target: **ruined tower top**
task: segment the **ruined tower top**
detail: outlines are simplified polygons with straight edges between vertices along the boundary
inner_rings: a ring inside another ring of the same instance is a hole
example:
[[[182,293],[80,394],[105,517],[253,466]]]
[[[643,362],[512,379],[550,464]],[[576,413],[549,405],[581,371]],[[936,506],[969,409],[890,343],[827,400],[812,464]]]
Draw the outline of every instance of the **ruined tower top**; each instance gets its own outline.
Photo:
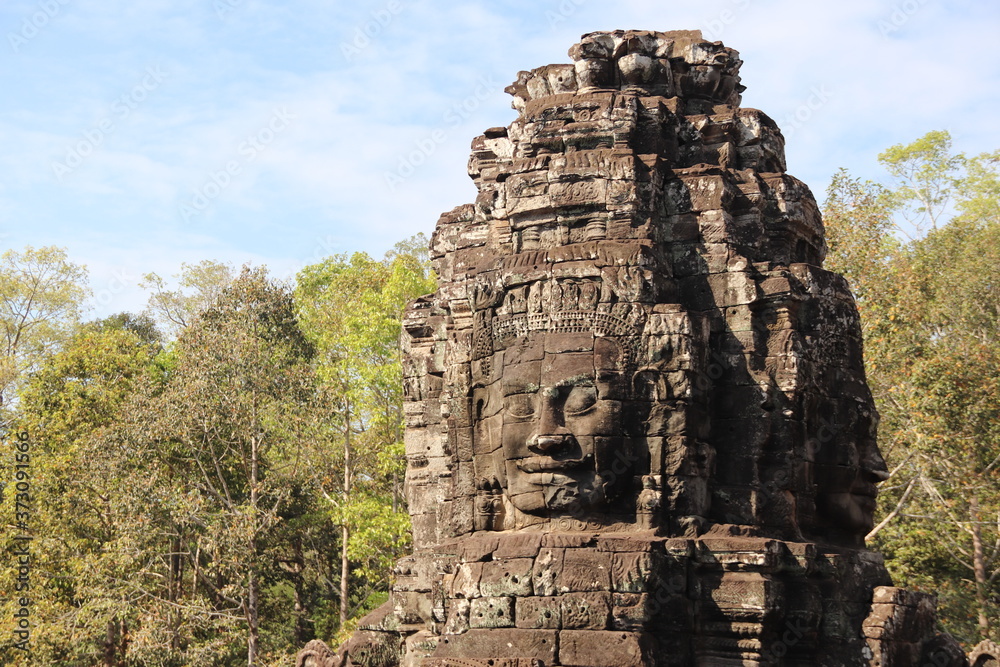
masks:
[[[678,97],[691,102],[691,109],[718,104],[739,106],[741,92],[746,89],[740,84],[739,69],[742,63],[736,50],[726,47],[720,42],[710,42],[702,38],[701,31],[679,31],[661,32],[630,30],[586,33],[568,52],[574,63],[570,65],[550,65],[519,73],[517,81],[505,90],[514,96],[513,108],[523,112],[528,102],[557,94],[613,89],[668,98]]]

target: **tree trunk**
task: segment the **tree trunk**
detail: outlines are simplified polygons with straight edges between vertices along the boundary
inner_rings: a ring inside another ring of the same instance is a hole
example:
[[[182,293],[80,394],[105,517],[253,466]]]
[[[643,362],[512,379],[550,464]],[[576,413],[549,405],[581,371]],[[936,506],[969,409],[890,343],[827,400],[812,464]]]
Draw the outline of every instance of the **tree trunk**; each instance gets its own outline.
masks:
[[[255,667],[259,649],[259,600],[258,583],[255,569],[258,552],[255,532],[250,539],[250,551],[253,556],[249,565],[247,600],[245,606],[245,614],[248,626],[248,667]],[[251,438],[250,501],[251,508],[257,509],[259,498],[258,488],[259,466],[259,448],[260,444],[257,438]]]
[[[255,667],[259,649],[258,645],[259,639],[259,613],[258,586],[255,573],[252,569],[249,574],[248,593],[246,613],[249,628],[248,637],[248,667]]]
[[[340,626],[343,627],[347,622],[349,615],[349,563],[347,551],[347,545],[349,537],[349,530],[346,525],[342,527],[342,541],[341,566],[340,605]]]
[[[341,573],[340,600],[340,626],[343,627],[347,622],[349,615],[349,563],[348,554],[349,528],[345,522],[342,527]],[[351,493],[352,477],[351,418],[351,406],[349,401],[346,406],[344,460],[344,504],[347,505]]]
[[[116,667],[116,659],[119,641],[118,634],[118,621],[116,617],[107,622],[107,627],[106,636],[104,644],[104,659],[103,664],[107,667]]]
[[[295,552],[295,559],[291,570],[294,583],[294,610],[295,620],[294,635],[296,645],[303,645],[314,638],[311,621],[308,617],[309,613],[304,576],[303,575],[305,559],[303,552],[301,538],[297,537],[293,541]]]
[[[183,561],[181,557],[181,542],[180,537],[175,537],[171,542],[170,573],[169,580],[168,599],[173,603],[177,603],[181,597],[183,584]],[[180,647],[180,629],[182,618],[180,609],[176,608],[171,612],[171,636],[170,645],[172,651],[178,651]]]
[[[970,501],[971,528],[973,543],[973,561],[975,580],[976,596],[978,608],[978,621],[979,631],[982,639],[990,639],[990,626],[987,611],[987,594],[988,584],[982,539],[981,526],[979,522],[979,513],[978,500],[973,497]]]
[[[129,640],[128,631],[128,626],[125,620],[123,618],[119,623],[119,658],[118,665],[123,666],[127,665],[128,649]]]

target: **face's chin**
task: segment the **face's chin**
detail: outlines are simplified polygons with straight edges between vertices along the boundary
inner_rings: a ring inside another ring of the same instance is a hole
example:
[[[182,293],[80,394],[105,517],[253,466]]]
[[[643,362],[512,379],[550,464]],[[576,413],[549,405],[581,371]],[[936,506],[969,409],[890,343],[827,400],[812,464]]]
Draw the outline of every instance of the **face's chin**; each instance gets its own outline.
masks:
[[[824,513],[839,527],[861,534],[867,534],[874,526],[873,519],[876,501],[872,495],[865,493],[845,493],[828,494],[824,502]]]
[[[511,503],[519,510],[525,513],[539,515],[579,517],[604,504],[605,500],[603,485],[598,478],[595,472],[580,470],[526,472],[515,467],[515,471],[510,471],[508,479]]]
[[[850,499],[852,510],[852,522],[860,531],[869,532],[874,526],[874,516],[876,508],[876,496],[865,493],[850,493]]]
[[[586,474],[583,479],[575,479],[567,481],[553,480],[553,484],[547,485],[544,492],[546,508],[550,513],[577,516],[585,514],[589,510],[597,509],[605,504],[604,486],[594,473]]]

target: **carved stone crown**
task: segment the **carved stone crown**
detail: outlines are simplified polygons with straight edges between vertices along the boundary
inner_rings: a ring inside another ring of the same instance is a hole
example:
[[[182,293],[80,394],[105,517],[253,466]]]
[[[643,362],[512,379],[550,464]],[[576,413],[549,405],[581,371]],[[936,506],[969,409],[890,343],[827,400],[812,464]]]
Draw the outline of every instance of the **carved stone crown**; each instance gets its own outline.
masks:
[[[634,370],[637,364],[644,326],[647,319],[645,311],[638,305],[618,302],[619,286],[599,279],[587,278],[557,280],[553,278],[502,290],[478,289],[473,300],[475,322],[473,358],[484,361],[483,372],[488,373],[491,366],[487,360],[491,355],[533,332],[566,333],[592,333],[596,336],[614,338],[622,350],[626,367]]]

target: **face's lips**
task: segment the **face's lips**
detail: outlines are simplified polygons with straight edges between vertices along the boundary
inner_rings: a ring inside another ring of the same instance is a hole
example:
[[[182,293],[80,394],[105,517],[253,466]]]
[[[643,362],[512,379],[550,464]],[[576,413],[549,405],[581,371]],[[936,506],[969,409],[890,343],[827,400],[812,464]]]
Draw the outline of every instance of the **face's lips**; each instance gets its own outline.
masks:
[[[571,470],[592,465],[593,457],[590,453],[581,458],[575,459],[555,459],[548,457],[531,457],[518,460],[516,463],[517,468],[526,473],[536,473]]]
[[[874,500],[878,494],[878,484],[889,478],[889,472],[879,469],[862,469],[854,482],[850,491],[851,495],[868,497]]]
[[[873,499],[877,498],[878,490],[877,486],[873,483],[858,479],[849,491],[851,495]]]

